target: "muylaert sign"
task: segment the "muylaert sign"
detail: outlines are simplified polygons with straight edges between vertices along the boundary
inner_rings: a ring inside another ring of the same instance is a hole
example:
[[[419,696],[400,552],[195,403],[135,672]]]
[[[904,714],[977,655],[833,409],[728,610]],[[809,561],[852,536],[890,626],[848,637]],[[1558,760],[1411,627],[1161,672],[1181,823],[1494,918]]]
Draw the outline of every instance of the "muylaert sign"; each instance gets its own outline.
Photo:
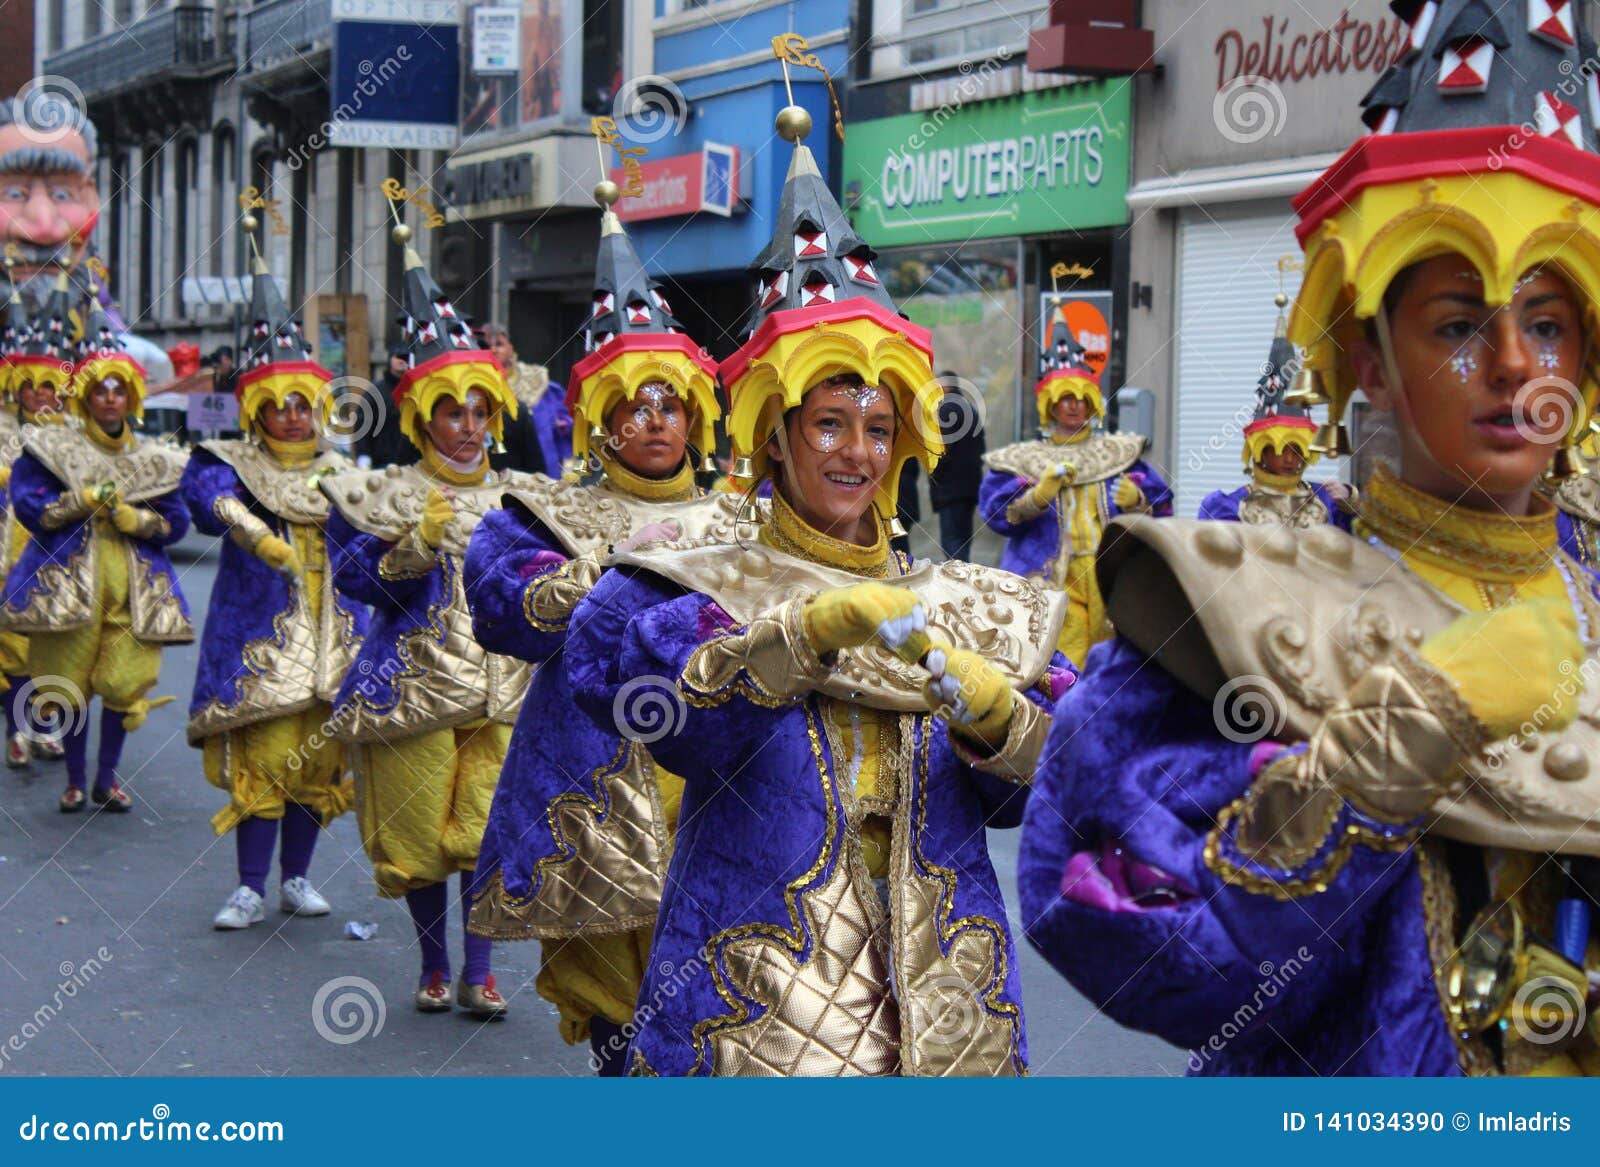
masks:
[[[1380,74],[1399,56],[1407,34],[1407,23],[1395,16],[1366,19],[1355,17],[1347,7],[1336,20],[1324,25],[1298,8],[1263,14],[1257,24],[1225,28],[1215,40],[1218,90],[1240,76],[1254,76],[1283,85],[1327,74],[1363,73]]]

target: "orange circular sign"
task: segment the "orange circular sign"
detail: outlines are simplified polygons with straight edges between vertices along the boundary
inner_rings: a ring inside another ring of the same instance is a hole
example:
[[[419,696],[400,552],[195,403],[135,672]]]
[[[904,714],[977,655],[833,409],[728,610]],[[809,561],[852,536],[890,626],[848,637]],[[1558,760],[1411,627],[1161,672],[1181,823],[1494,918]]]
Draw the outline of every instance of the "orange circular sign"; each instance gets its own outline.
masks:
[[[1092,303],[1079,300],[1065,300],[1058,309],[1075,339],[1085,349],[1088,363],[1098,377],[1103,375],[1110,355],[1110,327],[1103,313]]]

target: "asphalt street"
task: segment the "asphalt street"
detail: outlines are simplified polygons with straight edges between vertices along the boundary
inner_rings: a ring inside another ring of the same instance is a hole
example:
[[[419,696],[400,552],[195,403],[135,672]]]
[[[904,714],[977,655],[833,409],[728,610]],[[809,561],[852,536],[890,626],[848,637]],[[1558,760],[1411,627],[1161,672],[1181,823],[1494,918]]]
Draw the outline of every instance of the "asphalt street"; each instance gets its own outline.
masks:
[[[60,815],[55,802],[65,782],[61,764],[36,762],[26,771],[0,771],[0,1075],[585,1075],[588,1051],[562,1044],[552,1008],[536,995],[537,944],[499,944],[495,956],[497,981],[512,1003],[509,1019],[485,1026],[461,1013],[422,1015],[411,1004],[417,969],[414,934],[402,902],[380,899],[372,884],[352,814],[339,819],[320,842],[310,877],[335,907],[327,919],[296,919],[277,912],[276,869],[269,879],[267,922],[241,933],[215,932],[210,919],[236,883],[233,839],[214,837],[209,821],[224,799],[202,777],[199,753],[185,744],[184,721],[198,650],[189,645],[166,651],[158,693],[177,696],[128,740],[121,776],[136,800],[133,814]],[[1022,942],[1021,972],[1035,1075],[1181,1075],[1188,1055],[1153,1038],[1124,1030],[1097,1012]],[[211,541],[192,534],[173,554],[198,623],[206,608],[219,557]],[[990,840],[1002,884],[1014,909],[1016,832],[994,832]],[[345,938],[351,921],[378,925],[369,941]],[[451,959],[460,961],[460,925],[452,904]]]

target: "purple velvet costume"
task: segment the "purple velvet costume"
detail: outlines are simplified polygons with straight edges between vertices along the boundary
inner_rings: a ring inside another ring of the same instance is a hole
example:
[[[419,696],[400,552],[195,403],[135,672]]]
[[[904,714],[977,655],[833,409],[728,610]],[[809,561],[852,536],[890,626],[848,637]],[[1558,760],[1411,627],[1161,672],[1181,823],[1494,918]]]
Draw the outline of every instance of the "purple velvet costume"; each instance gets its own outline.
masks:
[[[1423,906],[1423,881],[1417,852],[1384,853],[1359,845],[1326,891],[1284,902],[1225,883],[1208,866],[1202,854],[1217,813],[1247,791],[1263,749],[1220,736],[1210,702],[1197,698],[1120,636],[1095,648],[1087,675],[1060,701],[1027,810],[1019,859],[1019,882],[1026,935],[1060,972],[1115,1020],[1190,1049],[1193,1073],[1257,1075],[1458,1075],[1461,1071],[1434,979]],[[1137,906],[1140,891],[1165,889],[1149,906]],[[1087,856],[1098,856],[1099,872],[1083,870]],[[1228,859],[1257,870],[1235,852]]]
[[[1004,471],[989,470],[980,485],[979,514],[987,525],[1006,539],[999,566],[1021,576],[1036,576],[1048,570],[1060,550],[1062,535],[1057,509],[1051,506],[1031,520],[1018,524],[1007,520],[1007,509],[1021,495],[1036,484],[1034,480]],[[1172,491],[1163,478],[1146,462],[1138,460],[1124,473],[1097,484],[1102,492],[1102,504],[1108,521],[1121,513],[1115,501],[1116,486],[1121,477],[1129,477],[1143,492],[1154,515],[1163,516],[1172,514]]]
[[[565,464],[572,456],[572,437],[573,419],[565,404],[565,391],[561,384],[552,380],[538,402],[528,411],[537,434],[546,475],[553,478],[559,477]]]
[[[730,980],[727,949],[743,934],[788,935],[793,925],[785,887],[817,868],[801,894],[826,884],[846,849],[826,855],[823,840],[846,832],[844,807],[819,775],[819,756],[834,784],[843,779],[820,725],[819,701],[813,694],[775,704],[757,701],[738,689],[713,704],[682,701],[677,682],[695,649],[716,636],[744,634],[716,602],[648,572],[623,567],[610,569],[575,611],[568,636],[567,669],[578,703],[601,725],[612,724],[615,701],[645,693],[683,712],[680,727],[651,745],[653,757],[686,780],[680,821],[640,998],[638,1029],[631,1050],[656,1075],[708,1073],[712,1058],[711,1035],[740,1024],[742,1010],[759,1019],[769,1006],[740,996]],[[1003,901],[985,843],[985,829],[1018,823],[1026,789],[975,769],[956,755],[945,727],[930,714],[910,717],[914,752],[927,761],[911,768],[912,836],[917,842],[912,871],[921,876],[944,869],[953,875],[947,919],[955,922],[941,949],[967,931],[994,927],[1004,970],[993,996],[1016,1022],[1011,1057],[1016,1069],[1027,1064],[1017,967]],[[815,953],[816,936],[801,922],[794,957],[803,963]],[[973,1007],[991,1009],[980,997]]]
[[[250,675],[241,662],[246,645],[274,636],[274,618],[292,605],[292,580],[228,538],[222,540],[221,564],[207,611],[190,711],[192,717],[214,701],[230,706],[240,701],[239,686]],[[180,488],[197,529],[210,536],[226,537],[231,529],[217,517],[213,508],[219,498],[230,495],[239,499],[280,538],[289,539],[288,523],[258,503],[244,486],[234,468],[201,447],[193,451]],[[365,634],[368,621],[367,608],[341,591],[336,591],[338,606],[357,637]]]
[[[83,551],[92,526],[89,518],[74,521],[52,531],[42,525],[42,512],[68,489],[33,455],[25,452],[14,463],[9,492],[15,515],[32,536],[6,580],[4,601],[7,608],[21,610],[45,585],[39,578],[40,569],[52,564],[64,564]],[[163,536],[147,539],[127,538],[140,562],[149,566],[156,577],[163,578],[187,619],[190,611],[165,548],[182,539],[189,529],[189,512],[177,489],[137,503],[166,519],[169,529]]]
[[[1247,484],[1232,491],[1214,491],[1205,496],[1198,509],[1197,518],[1210,520],[1239,521],[1240,506],[1249,494],[1251,487]],[[1349,532],[1353,518],[1352,514],[1340,507],[1325,484],[1318,482],[1311,482],[1306,484],[1322,503],[1328,512],[1330,524]]]

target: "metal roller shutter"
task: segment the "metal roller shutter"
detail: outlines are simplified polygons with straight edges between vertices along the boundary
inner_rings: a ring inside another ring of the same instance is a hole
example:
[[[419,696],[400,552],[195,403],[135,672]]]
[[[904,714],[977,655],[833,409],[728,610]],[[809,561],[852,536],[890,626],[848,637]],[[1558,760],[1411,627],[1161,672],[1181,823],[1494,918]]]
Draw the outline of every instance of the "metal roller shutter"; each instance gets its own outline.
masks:
[[[1266,210],[1259,204],[1242,208],[1217,207],[1184,211],[1179,228],[1177,275],[1176,411],[1175,514],[1193,518],[1204,495],[1216,489],[1231,490],[1243,484],[1242,426],[1250,420],[1254,390],[1269,351],[1276,320],[1277,265],[1281,256],[1301,254],[1293,233],[1293,215],[1286,203]],[[1285,275],[1285,289],[1291,297],[1298,291],[1301,272],[1292,270]],[[1329,478],[1331,467],[1320,461],[1309,477]]]

